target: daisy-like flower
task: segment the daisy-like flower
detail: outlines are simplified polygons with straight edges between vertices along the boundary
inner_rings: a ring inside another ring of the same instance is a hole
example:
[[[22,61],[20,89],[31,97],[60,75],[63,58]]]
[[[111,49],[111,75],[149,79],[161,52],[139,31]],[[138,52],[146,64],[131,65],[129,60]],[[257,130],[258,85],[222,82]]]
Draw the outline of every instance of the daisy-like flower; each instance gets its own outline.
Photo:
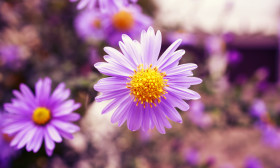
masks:
[[[175,107],[177,107],[183,111],[189,110],[189,105],[183,100],[197,99],[201,98],[199,94],[189,89],[191,85],[199,84],[202,80],[196,77],[192,77],[193,73],[191,71],[198,67],[193,63],[178,65],[180,60],[186,51],[182,50],[176,50],[182,41],[180,40],[175,41],[159,58],[162,40],[161,32],[159,31],[155,34],[154,30],[151,26],[146,33],[144,30],[141,35],[141,41],[132,40],[129,36],[123,34],[122,41],[118,43],[122,52],[110,47],[103,48],[107,54],[104,58],[107,62],[100,62],[95,64],[95,67],[102,73],[111,77],[101,79],[93,88],[103,94],[96,97],[96,101],[112,100],[102,111],[103,114],[113,110],[114,112],[111,119],[112,123],[116,123],[120,126],[126,121],[129,129],[135,131],[142,127],[143,132],[155,127],[160,133],[165,134],[165,128],[171,128],[171,125],[167,119],[167,117],[176,122],[182,123],[182,119]]]
[[[146,15],[142,13],[142,8],[137,5],[130,5],[130,6],[122,8],[119,10],[111,12],[107,14],[106,15],[103,20],[104,24],[104,30],[106,33],[108,41],[110,45],[117,45],[118,43],[121,39],[122,34],[126,34],[130,36],[132,38],[139,38],[142,30],[148,28],[152,23],[152,19]]]
[[[81,106],[73,100],[67,100],[70,95],[70,90],[65,88],[65,84],[61,83],[57,87],[52,94],[51,91],[51,81],[48,77],[44,79],[40,79],[36,84],[35,89],[35,96],[32,92],[25,84],[20,84],[20,91],[14,91],[15,99],[12,99],[12,102],[4,104],[5,111],[9,112],[9,117],[5,121],[3,132],[14,137],[10,143],[11,146],[14,146],[19,149],[25,146],[27,151],[33,151],[35,154],[40,148],[44,140],[46,152],[49,156],[52,155],[55,146],[55,142],[59,143],[62,142],[62,137],[71,139],[73,138],[72,133],[79,131],[79,127],[70,122],[76,121],[81,117],[77,114],[72,112]]]
[[[135,3],[139,0],[70,0],[71,2],[75,2],[79,1],[78,6],[77,4],[77,9],[81,9],[86,8],[92,9],[98,7],[103,12],[108,12],[114,10],[116,10],[124,6],[126,6],[131,3]]]
[[[102,20],[103,20],[104,16],[99,12],[92,10],[86,10],[84,11],[83,11],[76,17],[75,22],[75,27],[77,32],[80,37],[84,39],[103,40],[105,35],[104,32],[104,28]]]

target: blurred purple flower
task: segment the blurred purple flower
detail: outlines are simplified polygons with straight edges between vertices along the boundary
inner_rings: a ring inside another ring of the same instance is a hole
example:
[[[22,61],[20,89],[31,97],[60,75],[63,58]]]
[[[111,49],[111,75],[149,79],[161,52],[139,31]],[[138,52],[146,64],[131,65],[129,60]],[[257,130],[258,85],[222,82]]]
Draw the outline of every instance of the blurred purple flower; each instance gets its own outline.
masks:
[[[114,46],[118,45],[118,43],[121,39],[122,34],[125,34],[135,39],[139,38],[142,30],[147,29],[152,23],[152,19],[146,15],[142,13],[142,10],[140,6],[136,5],[131,5],[127,7],[114,12],[111,12],[104,17],[104,30],[107,36],[106,35],[109,44]]]
[[[91,49],[90,51],[90,55],[89,62],[92,67],[95,63],[102,61],[102,60],[99,55],[97,49]]]
[[[253,157],[250,157],[246,159],[245,163],[245,167],[243,168],[263,168],[263,167],[260,161],[257,159]]]
[[[190,164],[191,166],[195,166],[199,165],[200,157],[198,150],[194,148],[190,148],[192,149],[187,150],[185,155],[185,159],[189,165]]]
[[[234,50],[235,51],[227,51],[226,53],[229,65],[230,64],[236,64],[240,63],[240,62],[242,59],[241,54],[239,52]]]
[[[62,137],[73,139],[72,133],[78,131],[79,127],[71,123],[78,120],[81,117],[73,111],[79,108],[80,104],[74,102],[74,100],[66,100],[70,95],[70,90],[66,89],[63,83],[59,84],[51,95],[51,79],[45,78],[46,79],[41,79],[36,83],[35,90],[35,96],[32,92],[25,84],[20,84],[20,91],[15,90],[13,93],[16,98],[12,99],[12,103],[8,103],[4,104],[5,111],[9,113],[8,117],[6,117],[3,129],[3,132],[14,137],[10,144],[11,146],[15,146],[19,149],[25,146],[27,151],[38,152],[44,139],[46,152],[50,157],[55,147],[55,142],[62,142]]]
[[[9,68],[13,69],[17,69],[21,67],[22,65],[22,61],[23,61],[20,54],[21,54],[20,49],[17,45],[4,45],[0,46],[0,66],[1,64]]]
[[[255,99],[250,109],[250,114],[254,117],[255,117],[259,119],[263,118],[266,114],[267,116],[267,109],[265,104],[263,100],[260,99],[256,99],[256,101]]]
[[[205,42],[205,46],[207,51],[210,55],[215,54],[220,54],[224,52],[225,48],[225,43],[222,37],[216,36],[210,36],[206,38]]]
[[[95,101],[99,102],[107,100],[111,100],[110,104],[105,107],[102,112],[104,114],[114,109],[114,112],[111,119],[112,123],[116,123],[120,126],[127,120],[128,129],[135,131],[141,128],[144,132],[156,127],[159,132],[165,134],[165,127],[170,128],[172,127],[167,118],[168,117],[173,121],[182,123],[182,119],[175,106],[184,111],[188,110],[189,106],[184,100],[199,99],[200,95],[192,90],[188,89],[191,85],[195,85],[201,83],[201,79],[192,76],[192,70],[196,69],[197,65],[191,63],[187,64],[178,65],[180,60],[186,51],[180,50],[176,51],[180,44],[181,40],[176,41],[159,57],[162,41],[161,31],[154,32],[154,30],[151,26],[147,31],[142,31],[140,42],[133,40],[127,35],[122,36],[123,41],[119,42],[122,53],[115,49],[110,47],[103,48],[107,54],[104,58],[107,62],[100,62],[95,64],[95,67],[102,73],[111,77],[104,78],[100,80],[94,86],[95,90],[103,94],[96,97]]]
[[[16,150],[9,146],[9,144],[12,139],[11,137],[6,134],[5,135],[2,131],[2,126],[3,120],[5,117],[5,115],[1,114],[0,115],[0,147],[1,150],[0,155],[0,167],[9,167],[10,163],[12,159],[12,158],[16,156],[17,152]]]
[[[259,122],[257,125],[257,127],[261,130],[264,143],[274,148],[279,148],[280,146],[280,130],[276,127],[273,126],[273,125],[262,122]]]
[[[212,121],[210,116],[204,113],[204,105],[202,101],[198,100],[194,101],[192,101],[190,105],[190,109],[188,113],[188,116],[193,123],[202,128],[205,128],[211,125]]]
[[[102,11],[100,12],[109,12],[115,10],[117,10],[122,7],[129,5],[131,3],[135,3],[139,0],[70,0],[71,2],[75,2],[79,1],[78,6],[77,4],[77,9],[81,9],[86,8],[91,9],[98,8]]]
[[[83,11],[76,17],[75,22],[75,27],[78,34],[81,38],[86,39],[101,40],[105,40],[103,39],[105,38],[103,21],[105,18],[106,17],[102,14],[96,11],[92,10],[87,10]]]
[[[182,39],[182,45],[196,45],[197,43],[197,39],[195,35],[193,34],[188,33],[179,31],[174,31],[176,32],[169,32],[167,35],[167,40],[171,43],[177,39]]]

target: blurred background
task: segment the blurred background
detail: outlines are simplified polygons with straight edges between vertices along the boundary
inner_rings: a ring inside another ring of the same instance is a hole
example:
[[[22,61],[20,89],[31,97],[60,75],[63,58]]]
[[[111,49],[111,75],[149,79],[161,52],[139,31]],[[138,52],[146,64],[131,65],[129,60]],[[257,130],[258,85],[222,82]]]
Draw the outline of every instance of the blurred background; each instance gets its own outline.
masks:
[[[7,168],[90,168],[94,167],[119,168],[123,167],[134,168],[280,168],[280,56],[279,52],[280,42],[280,0],[274,0],[142,0],[138,1],[143,13],[152,19],[152,26],[163,33],[163,51],[174,41],[179,38],[183,39],[181,47],[187,51],[180,63],[192,62],[198,64],[198,68],[194,72],[195,76],[202,78],[204,83],[191,88],[201,94],[201,100],[188,101],[191,107],[187,112],[180,111],[184,124],[172,123],[173,128],[167,130],[166,134],[162,135],[155,130],[147,132],[138,131],[132,133],[124,124],[121,128],[110,122],[110,114],[101,115],[101,111],[109,102],[95,103],[94,98],[98,93],[93,90],[93,85],[103,76],[92,66],[99,61],[103,61],[103,47],[112,44],[106,39],[92,37],[88,38],[80,36],[78,19],[85,10],[76,10],[77,3],[72,3],[67,0],[0,0],[0,109],[3,109],[3,103],[9,102],[13,96],[11,90],[18,89],[20,83],[25,83],[33,89],[36,81],[40,78],[48,76],[57,84],[63,81],[72,92],[72,97],[83,105],[78,111],[82,117],[78,123],[81,127],[81,131],[75,134],[73,140],[64,140],[62,144],[57,144],[52,157],[47,157],[43,148],[37,153],[28,153],[25,149],[17,151],[9,147],[8,143],[11,139],[4,135],[0,135],[0,168]]]

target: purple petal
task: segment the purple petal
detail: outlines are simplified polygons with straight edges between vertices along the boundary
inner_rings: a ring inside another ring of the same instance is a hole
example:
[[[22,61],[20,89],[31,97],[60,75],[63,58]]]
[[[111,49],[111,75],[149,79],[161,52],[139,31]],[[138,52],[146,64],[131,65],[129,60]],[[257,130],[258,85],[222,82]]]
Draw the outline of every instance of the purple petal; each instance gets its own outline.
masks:
[[[176,75],[174,76],[182,75],[182,74],[187,76],[191,76],[192,75],[191,71],[192,70],[193,70],[197,68],[197,65],[192,63],[186,63],[188,64],[184,64],[173,67],[169,69],[166,69],[165,71],[167,75],[167,77],[170,76]],[[190,73],[191,75],[189,75]]]
[[[129,95],[130,91],[129,89],[122,89],[124,90],[113,91],[109,93],[105,93],[96,97],[95,99],[98,103],[99,102],[106,100],[110,100],[115,98],[120,97],[127,95]]]
[[[56,117],[56,119],[66,121],[76,121],[80,119],[80,115],[76,113],[70,113],[72,114],[67,114],[62,116]]]
[[[186,88],[178,87],[180,86],[176,87],[169,86],[169,87],[166,88],[166,89],[168,93],[173,93],[171,94],[176,95],[182,99],[188,100],[193,99],[199,99],[200,97],[200,95],[196,92]]]
[[[47,130],[44,130],[44,139],[46,151],[47,149],[53,151],[55,147],[55,143],[54,142],[51,138],[50,135],[49,135]]]
[[[128,114],[128,110],[133,103],[132,99],[131,98],[127,98],[126,100],[125,98],[126,104],[123,105],[118,107],[113,114],[111,118],[111,122],[114,123],[118,122],[122,117],[122,119],[126,118],[127,114]]]
[[[71,123],[55,119],[53,119],[51,123],[53,125],[57,128],[57,129],[62,130],[66,132],[73,133],[79,131],[80,129],[79,127]]]
[[[117,107],[124,102],[127,101],[128,97],[129,99],[129,95],[125,96],[124,96],[117,98],[116,98],[111,102],[102,110],[102,114],[104,114],[112,110],[116,107]]]
[[[121,53],[117,50],[111,47],[105,47],[104,50],[107,54],[117,61],[123,65],[128,67],[129,69],[133,71],[135,66],[134,63],[133,63],[129,60]]]
[[[53,109],[52,114],[55,117],[57,117],[65,115],[71,113],[76,110],[80,107],[80,104],[79,103],[75,103],[75,101],[73,100],[69,100],[61,104],[55,108]]]
[[[182,119],[181,116],[175,108],[169,104],[170,99],[169,98],[167,102],[167,100],[162,100],[161,104],[158,107],[161,111],[165,113],[165,115],[171,119],[173,121],[180,123],[182,123]],[[189,106],[186,107],[189,108]]]
[[[53,141],[58,142],[62,142],[62,139],[58,131],[50,124],[48,124],[46,128],[48,133]]]
[[[42,144],[43,140],[43,128],[39,127],[37,132],[33,139],[29,142],[32,144],[33,144],[33,152],[36,152],[34,153],[38,152]]]
[[[162,134],[165,134],[166,133],[165,130],[164,126],[161,121],[161,118],[157,118],[159,117],[155,114],[159,111],[154,111],[153,107],[152,109],[151,107],[150,112],[151,112],[150,115],[151,118],[153,123],[156,127],[158,131]]]
[[[118,66],[115,64],[109,63],[99,62],[94,65],[94,66],[97,70],[103,74],[110,76],[113,76],[126,78],[130,76],[131,74],[131,73],[127,71],[127,70],[120,66]]]
[[[182,41],[180,38],[179,40],[177,40],[169,46],[165,52],[163,53],[156,64],[156,66],[160,67],[172,56],[174,51],[178,48]]]
[[[64,83],[60,83],[56,88],[52,94],[50,100],[50,107],[51,105],[53,106],[57,104],[59,104],[67,99],[70,95],[70,91],[69,89],[65,89],[65,85]]]
[[[178,65],[179,63],[179,61],[185,53],[185,51],[183,50],[179,50],[175,52],[174,52],[170,58],[161,66],[159,68],[160,70],[165,71],[167,69],[169,69]]]
[[[110,78],[104,78],[98,81],[98,83],[94,85],[94,89],[97,91],[102,92],[109,92],[116,91],[122,89],[126,89],[127,83],[126,85],[127,79],[121,79],[113,77],[108,77]]]
[[[135,131],[139,129],[141,126],[143,115],[142,111],[140,110],[143,110],[139,107],[142,105],[136,106],[137,105],[133,105],[132,104],[131,109],[128,113],[129,113],[129,115],[127,119],[127,123],[128,129],[132,130],[130,131]]]
[[[149,130],[150,126],[150,115],[148,115],[152,112],[150,112],[150,108],[149,106],[145,108],[144,109],[141,105],[140,107],[142,108],[141,110],[143,114],[142,125],[142,130],[146,132],[147,131]]]
[[[179,98],[175,95],[171,94],[167,94],[164,96],[168,99],[166,100],[162,100],[165,102],[169,102],[170,104],[170,106],[179,108],[179,109],[183,111],[187,111],[189,109],[189,105],[183,100]]]

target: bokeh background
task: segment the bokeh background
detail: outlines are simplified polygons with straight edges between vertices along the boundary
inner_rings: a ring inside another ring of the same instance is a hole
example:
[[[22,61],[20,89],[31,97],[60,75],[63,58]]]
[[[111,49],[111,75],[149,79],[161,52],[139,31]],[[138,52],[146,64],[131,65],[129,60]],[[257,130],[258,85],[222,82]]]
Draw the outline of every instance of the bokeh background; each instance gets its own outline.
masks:
[[[187,112],[181,111],[184,124],[172,123],[173,128],[167,130],[166,134],[162,135],[155,130],[147,132],[133,132],[127,129],[126,125],[120,127],[110,122],[110,114],[101,115],[101,111],[108,102],[97,103],[93,100],[98,93],[93,89],[93,85],[103,76],[94,68],[94,62],[103,61],[103,47],[109,45],[105,40],[86,40],[80,37],[75,27],[75,20],[82,11],[76,9],[76,3],[72,3],[67,0],[0,0],[0,108],[13,97],[12,90],[18,89],[20,83],[25,83],[33,89],[36,81],[40,78],[48,76],[57,84],[63,81],[71,89],[73,99],[83,104],[78,111],[82,117],[77,124],[81,126],[81,131],[75,134],[73,140],[64,140],[62,144],[57,144],[53,156],[47,157],[43,148],[37,153],[28,153],[25,149],[17,151],[7,146],[10,138],[1,133],[0,166],[16,168],[87,168],[97,167],[116,168],[126,167],[131,168],[280,168],[280,56],[279,52],[280,42],[280,0],[141,0],[137,1],[144,13],[153,19],[152,26],[163,33],[163,51],[174,41],[179,38],[184,39],[181,47],[187,51],[180,63],[194,62],[199,66],[193,73],[202,79],[204,83],[191,88],[201,94],[201,100],[189,101],[191,107]]]

